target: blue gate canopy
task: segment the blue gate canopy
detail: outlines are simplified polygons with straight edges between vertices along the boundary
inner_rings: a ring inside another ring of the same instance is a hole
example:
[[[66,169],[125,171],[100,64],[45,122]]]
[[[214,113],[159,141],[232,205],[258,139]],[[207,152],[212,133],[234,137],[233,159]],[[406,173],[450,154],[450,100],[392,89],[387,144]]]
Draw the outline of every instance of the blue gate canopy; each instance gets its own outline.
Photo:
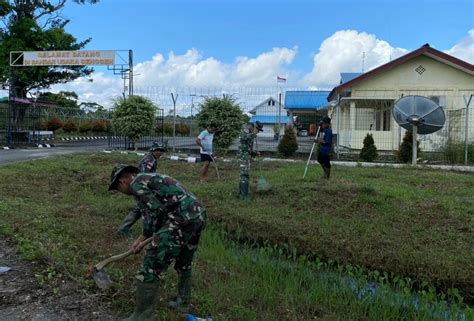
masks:
[[[300,109],[317,110],[322,108],[328,105],[327,97],[331,91],[286,91],[285,96],[285,109]]]

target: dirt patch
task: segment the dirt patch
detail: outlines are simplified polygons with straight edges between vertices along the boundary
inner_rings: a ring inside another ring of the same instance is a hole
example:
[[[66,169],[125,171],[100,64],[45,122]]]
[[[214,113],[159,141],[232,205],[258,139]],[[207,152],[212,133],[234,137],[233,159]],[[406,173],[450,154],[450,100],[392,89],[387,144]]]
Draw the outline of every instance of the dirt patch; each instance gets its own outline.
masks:
[[[16,252],[16,246],[4,237],[0,237],[0,266],[6,266],[12,269],[7,272],[0,274],[0,320],[7,321],[28,320],[35,321],[58,320],[115,320],[115,318],[98,303],[99,297],[88,295],[74,282],[64,277],[58,276],[51,279],[43,280],[44,266],[22,260]]]

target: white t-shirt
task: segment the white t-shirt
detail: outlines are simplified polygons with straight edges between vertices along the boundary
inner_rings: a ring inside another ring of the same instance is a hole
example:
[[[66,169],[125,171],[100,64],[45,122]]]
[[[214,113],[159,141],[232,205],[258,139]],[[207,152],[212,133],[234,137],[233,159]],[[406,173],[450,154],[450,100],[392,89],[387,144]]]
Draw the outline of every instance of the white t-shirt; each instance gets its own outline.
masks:
[[[200,153],[203,154],[212,154],[212,149],[214,133],[209,133],[207,129],[204,129],[198,136],[199,140],[200,138],[201,144],[205,150],[203,150],[202,146],[200,149]]]

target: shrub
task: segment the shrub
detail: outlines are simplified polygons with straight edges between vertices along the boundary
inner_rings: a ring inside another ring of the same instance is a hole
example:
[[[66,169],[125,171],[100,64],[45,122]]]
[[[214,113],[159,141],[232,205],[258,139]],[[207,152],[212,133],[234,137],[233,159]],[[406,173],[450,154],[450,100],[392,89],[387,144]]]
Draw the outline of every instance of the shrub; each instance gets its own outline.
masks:
[[[124,98],[120,98],[115,101],[112,122],[113,127],[119,135],[123,136],[131,140],[135,143],[142,136],[147,135],[152,131],[156,107],[152,101],[145,97],[139,96],[131,96]]]
[[[408,163],[412,161],[412,149],[413,145],[412,144],[413,136],[412,131],[407,130],[405,133],[402,143],[400,146],[398,153],[398,158],[400,162],[404,163]],[[419,141],[417,141],[417,153],[419,154],[420,150],[419,145]]]
[[[295,132],[293,127],[291,126],[286,126],[285,128],[285,132],[283,136],[278,145],[278,150],[279,154],[285,157],[292,157],[298,148],[298,145]]]
[[[189,136],[190,132],[190,128],[187,124],[181,123],[176,125],[176,134],[183,136]]]
[[[78,129],[75,123],[70,119],[69,119],[64,122],[62,127],[63,131],[67,133],[76,132]]]
[[[460,164],[464,163],[465,157],[465,148],[464,143],[459,142],[459,143],[449,140],[446,144],[441,150],[444,156],[445,160],[449,163],[456,164]],[[474,163],[474,143],[470,143],[468,146],[468,163]]]
[[[158,131],[163,131],[163,135],[166,136],[172,136],[173,134],[173,125],[169,123],[164,123],[162,128],[160,124]]]
[[[233,97],[226,95],[222,98],[219,97],[205,98],[205,102],[200,105],[200,110],[196,117],[198,120],[198,126],[201,128],[207,128],[211,123],[215,123],[218,127],[219,131],[215,133],[213,142],[216,152],[221,153],[226,152],[230,146],[239,135],[243,124],[248,121],[248,117],[242,113],[240,106]]]
[[[107,123],[105,120],[99,119],[95,119],[91,124],[91,130],[94,132],[100,133],[106,131],[107,127]]]
[[[91,131],[92,130],[92,126],[91,122],[85,122],[81,124],[80,124],[79,128],[79,132],[82,133],[86,133]]]
[[[368,133],[364,139],[363,142],[363,147],[360,152],[359,157],[360,160],[367,162],[371,162],[377,158],[378,157],[377,148],[376,148],[372,134]]]
[[[47,121],[46,126],[45,126],[47,130],[55,132],[54,131],[61,128],[62,128],[63,124],[62,123],[58,118],[54,117]]]

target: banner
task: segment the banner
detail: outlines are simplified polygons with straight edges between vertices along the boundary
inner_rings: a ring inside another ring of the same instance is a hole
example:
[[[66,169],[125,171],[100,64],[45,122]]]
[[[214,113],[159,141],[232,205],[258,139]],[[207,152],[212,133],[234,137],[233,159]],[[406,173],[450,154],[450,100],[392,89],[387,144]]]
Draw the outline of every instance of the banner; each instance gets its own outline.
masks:
[[[77,66],[84,65],[115,65],[115,51],[111,50],[100,51],[88,50],[86,51],[41,51],[23,52],[23,64],[19,60],[20,65],[27,66],[52,66],[59,65]]]

